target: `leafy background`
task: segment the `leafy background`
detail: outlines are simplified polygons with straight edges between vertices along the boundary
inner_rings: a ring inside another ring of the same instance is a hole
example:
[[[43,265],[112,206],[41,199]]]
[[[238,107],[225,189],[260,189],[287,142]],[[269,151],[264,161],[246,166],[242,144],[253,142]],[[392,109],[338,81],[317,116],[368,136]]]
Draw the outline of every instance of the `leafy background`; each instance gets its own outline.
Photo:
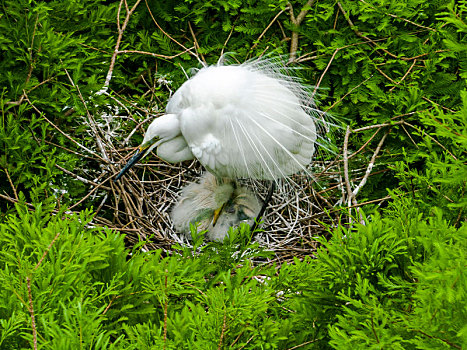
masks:
[[[0,104],[2,115],[0,130],[0,286],[0,347],[7,349],[36,348],[64,349],[89,348],[147,349],[276,348],[385,348],[404,349],[463,348],[467,346],[467,301],[465,208],[467,91],[467,1],[375,0],[343,1],[128,1],[4,1],[0,5]],[[319,107],[349,126],[329,137],[351,157],[342,171],[345,184],[341,225],[329,228],[328,239],[318,238],[321,247],[311,256],[282,264],[248,238],[248,227],[232,234],[224,244],[203,244],[196,236],[192,247],[174,246],[171,251],[141,251],[144,242],[130,247],[122,235],[93,223],[97,211],[106,216],[106,207],[101,205],[112,190],[109,180],[118,169],[115,160],[132,150],[125,139],[132,131],[131,146],[140,143],[144,127],[134,127],[163,110],[169,95],[185,81],[185,72],[203,62],[214,63],[227,51],[240,61],[266,54],[287,55],[305,82],[318,87]],[[344,173],[366,168],[373,163],[372,174],[356,196],[350,195],[358,183]],[[105,144],[117,144],[110,154]]]

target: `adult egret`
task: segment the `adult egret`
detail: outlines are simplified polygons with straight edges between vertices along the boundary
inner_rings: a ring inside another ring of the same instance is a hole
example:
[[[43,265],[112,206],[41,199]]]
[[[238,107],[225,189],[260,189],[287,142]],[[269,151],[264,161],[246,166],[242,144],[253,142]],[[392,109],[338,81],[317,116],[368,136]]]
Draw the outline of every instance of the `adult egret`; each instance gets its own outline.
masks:
[[[253,193],[246,187],[237,185],[236,183],[228,180],[220,180],[207,171],[202,177],[200,183],[193,183],[183,188],[181,192],[179,200],[171,212],[171,216],[175,229],[189,237],[190,235],[190,225],[196,225],[198,232],[206,230],[207,232],[205,237],[209,240],[222,241],[226,235],[230,227],[234,227],[243,222],[253,225],[255,220],[261,209],[261,204]],[[223,208],[222,213],[216,218],[216,209]]]
[[[311,162],[317,140],[317,133],[315,123],[318,119],[310,97],[299,80],[290,75],[291,68],[282,67],[274,60],[264,60],[260,59],[237,65],[225,65],[221,62],[216,65],[204,67],[178,89],[170,99],[166,108],[167,114],[157,118],[149,125],[142,142],[135,154],[117,176],[115,182],[133,165],[157,147],[157,155],[168,162],[175,163],[195,158],[223,184],[225,178],[234,181],[241,178],[264,180],[276,180],[284,178],[301,171],[307,171],[307,167]],[[216,210],[216,219],[222,210],[222,206]]]

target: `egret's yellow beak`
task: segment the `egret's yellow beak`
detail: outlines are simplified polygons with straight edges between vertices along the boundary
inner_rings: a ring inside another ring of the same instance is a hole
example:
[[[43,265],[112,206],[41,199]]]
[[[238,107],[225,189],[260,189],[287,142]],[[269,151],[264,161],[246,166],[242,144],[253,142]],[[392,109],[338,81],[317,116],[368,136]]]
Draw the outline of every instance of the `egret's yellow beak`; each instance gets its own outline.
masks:
[[[114,182],[118,181],[129,169],[141,159],[145,156],[149,149],[150,144],[143,144],[138,148],[136,152],[133,156],[127,163],[117,176],[115,177]]]

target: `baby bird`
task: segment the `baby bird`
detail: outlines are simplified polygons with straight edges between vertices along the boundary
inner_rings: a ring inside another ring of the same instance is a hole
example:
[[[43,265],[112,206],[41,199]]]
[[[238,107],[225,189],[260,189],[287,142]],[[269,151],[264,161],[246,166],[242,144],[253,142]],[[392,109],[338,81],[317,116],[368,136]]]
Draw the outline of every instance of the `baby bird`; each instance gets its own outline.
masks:
[[[206,239],[213,241],[222,241],[227,235],[229,228],[238,226],[242,222],[253,225],[255,220],[261,209],[261,204],[257,197],[246,187],[240,186],[229,180],[218,180],[215,176],[207,171],[202,177],[199,183],[193,183],[182,189],[179,201],[170,214],[176,230],[190,237],[190,224],[196,225],[198,232],[207,230]]]

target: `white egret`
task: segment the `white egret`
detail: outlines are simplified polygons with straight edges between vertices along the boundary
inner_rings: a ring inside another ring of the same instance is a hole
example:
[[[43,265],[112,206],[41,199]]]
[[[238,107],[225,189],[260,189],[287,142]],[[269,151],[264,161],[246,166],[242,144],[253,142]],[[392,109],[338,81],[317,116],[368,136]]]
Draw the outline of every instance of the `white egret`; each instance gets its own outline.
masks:
[[[116,177],[115,182],[133,165],[157,147],[157,156],[169,162],[174,163],[197,158],[204,167],[218,178],[218,184],[225,184],[224,177],[233,181],[242,178],[265,180],[278,180],[307,169],[311,162],[317,140],[317,132],[315,123],[318,119],[310,97],[298,79],[290,76],[290,69],[282,67],[273,60],[256,60],[237,65],[227,65],[219,64],[202,68],[179,88],[170,99],[166,108],[167,114],[157,118],[149,125],[143,140],[136,153]],[[215,201],[222,205],[216,212],[216,219],[226,201]],[[187,200],[194,205],[199,201]]]

